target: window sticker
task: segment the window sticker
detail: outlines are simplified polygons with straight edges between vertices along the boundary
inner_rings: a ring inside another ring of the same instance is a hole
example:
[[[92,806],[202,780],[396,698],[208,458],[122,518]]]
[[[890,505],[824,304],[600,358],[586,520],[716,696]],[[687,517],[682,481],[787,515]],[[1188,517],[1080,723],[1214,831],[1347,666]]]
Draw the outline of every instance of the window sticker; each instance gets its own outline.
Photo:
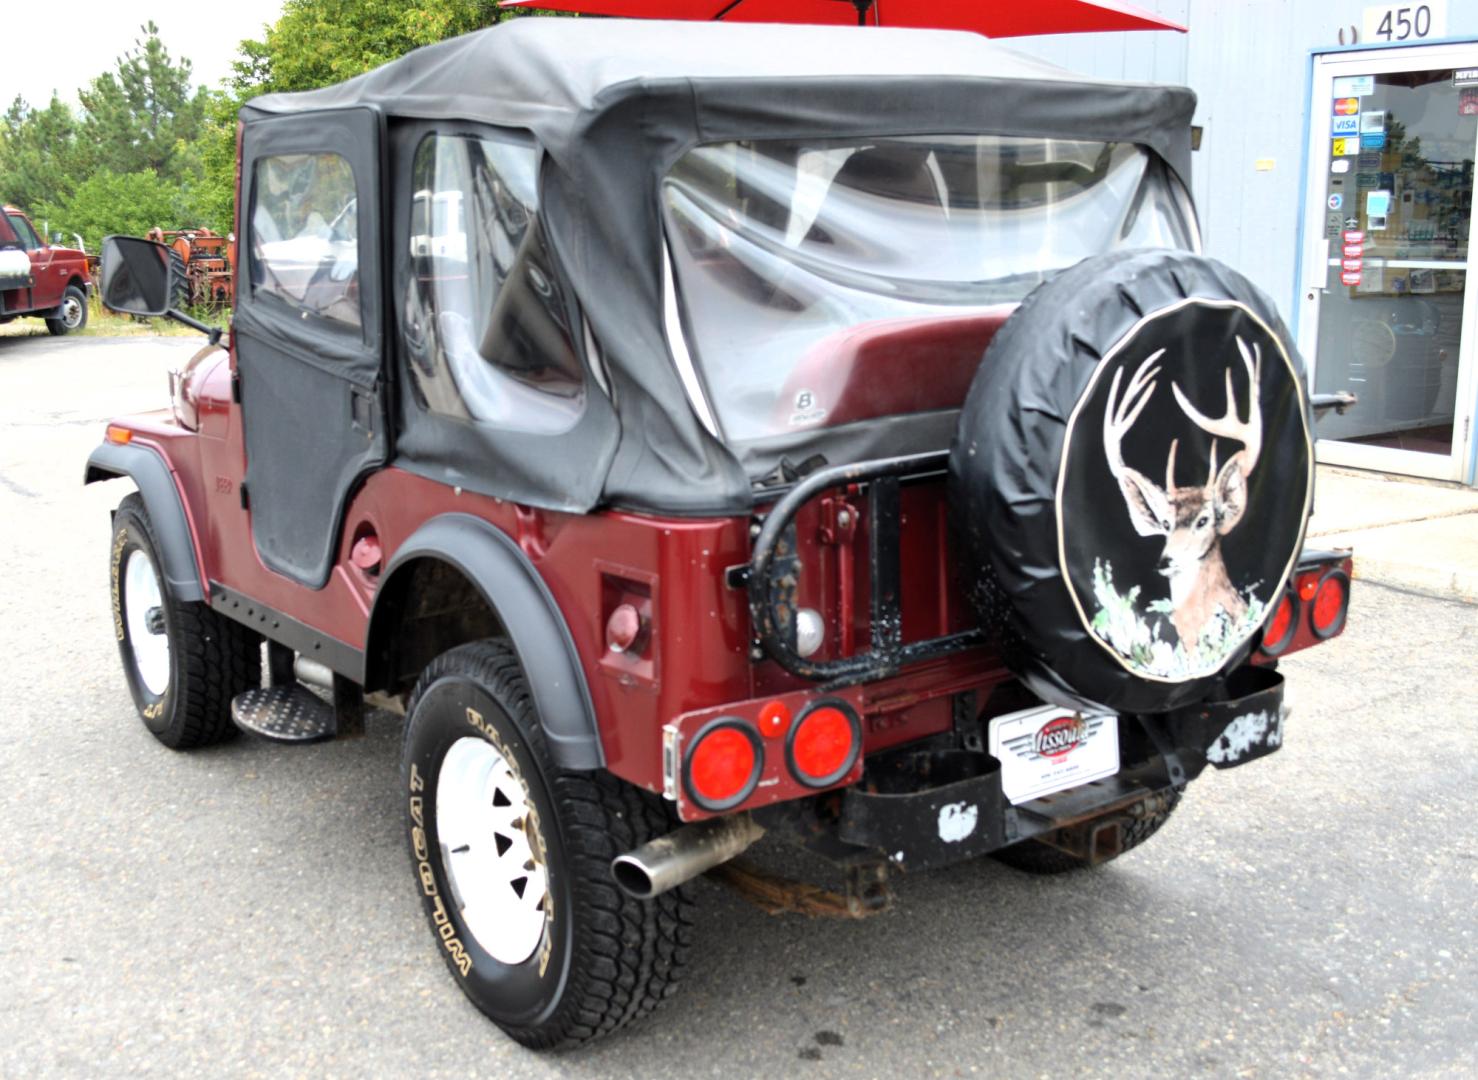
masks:
[[[1336,137],[1359,134],[1359,116],[1336,116],[1332,118],[1331,134]]]
[[[1334,98],[1368,96],[1374,92],[1374,76],[1370,75],[1342,77],[1333,79],[1333,94]]]

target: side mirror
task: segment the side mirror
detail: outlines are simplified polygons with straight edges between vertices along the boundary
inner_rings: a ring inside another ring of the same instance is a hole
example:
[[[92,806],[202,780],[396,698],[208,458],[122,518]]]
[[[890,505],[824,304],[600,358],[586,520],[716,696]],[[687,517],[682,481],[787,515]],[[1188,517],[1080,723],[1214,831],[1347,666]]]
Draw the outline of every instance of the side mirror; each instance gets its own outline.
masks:
[[[171,269],[170,249],[163,244],[138,238],[114,235],[106,237],[103,242],[101,258],[101,298],[104,306],[120,313],[146,317],[161,316],[169,313],[174,292]]]
[[[178,254],[164,244],[139,238],[113,235],[104,238],[101,256],[101,299],[105,307],[120,313],[143,317],[164,316],[205,333],[213,346],[219,342],[222,332],[175,308],[176,297],[183,299],[185,282],[183,262]]]

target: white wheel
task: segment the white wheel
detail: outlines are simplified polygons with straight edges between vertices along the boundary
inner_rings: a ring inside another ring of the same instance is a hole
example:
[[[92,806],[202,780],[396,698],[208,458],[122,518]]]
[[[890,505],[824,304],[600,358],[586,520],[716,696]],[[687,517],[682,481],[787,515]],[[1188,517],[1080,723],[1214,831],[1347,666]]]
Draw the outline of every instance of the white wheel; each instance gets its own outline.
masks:
[[[63,324],[69,331],[77,329],[82,323],[83,303],[77,296],[69,293],[63,301],[61,308],[61,320]]]
[[[529,793],[513,764],[488,740],[464,736],[451,745],[442,763],[435,804],[436,823],[443,863],[453,896],[466,927],[482,948],[502,964],[515,965],[530,959],[543,938],[549,905],[547,869],[535,854],[543,847],[530,839],[538,815],[530,813]]]
[[[124,609],[135,670],[139,680],[153,696],[162,697],[168,688],[170,677],[170,645],[163,612],[163,600],[158,576],[152,561],[144,550],[136,548],[128,553],[123,576]]]

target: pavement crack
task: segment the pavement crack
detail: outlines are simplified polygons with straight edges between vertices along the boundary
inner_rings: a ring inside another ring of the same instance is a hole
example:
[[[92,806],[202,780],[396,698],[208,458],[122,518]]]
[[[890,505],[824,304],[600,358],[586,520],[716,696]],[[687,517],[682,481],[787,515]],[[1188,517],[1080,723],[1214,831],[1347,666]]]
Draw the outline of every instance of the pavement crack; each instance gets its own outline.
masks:
[[[1358,533],[1435,520],[1478,514],[1478,507],[1465,507],[1465,508],[1440,511],[1414,517],[1402,517],[1390,520],[1335,528],[1309,534],[1309,539],[1320,539],[1337,536],[1352,535]]]
[[[8,478],[4,473],[0,473],[0,485],[20,497],[34,499],[40,498],[39,493],[32,491],[28,488]]]

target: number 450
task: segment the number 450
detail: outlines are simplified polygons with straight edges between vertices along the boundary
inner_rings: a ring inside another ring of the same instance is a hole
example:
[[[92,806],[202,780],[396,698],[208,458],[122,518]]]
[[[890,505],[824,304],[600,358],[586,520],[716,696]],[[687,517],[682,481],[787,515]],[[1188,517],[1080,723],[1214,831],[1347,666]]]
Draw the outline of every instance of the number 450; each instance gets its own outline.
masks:
[[[1376,36],[1389,40],[1403,41],[1413,37],[1424,38],[1430,34],[1432,22],[1432,12],[1428,5],[1423,4],[1413,7],[1388,8],[1376,29]]]

